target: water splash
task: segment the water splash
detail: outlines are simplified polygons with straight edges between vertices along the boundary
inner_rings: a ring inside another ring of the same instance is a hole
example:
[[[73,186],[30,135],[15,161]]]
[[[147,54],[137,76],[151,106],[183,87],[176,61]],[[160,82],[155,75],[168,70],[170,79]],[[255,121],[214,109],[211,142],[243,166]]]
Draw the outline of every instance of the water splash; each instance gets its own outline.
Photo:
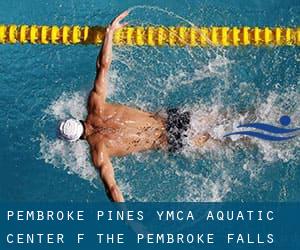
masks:
[[[113,159],[117,181],[127,200],[136,201],[215,201],[238,200],[266,200],[262,193],[269,191],[272,180],[264,178],[266,167],[287,162],[293,167],[300,161],[299,149],[300,145],[299,137],[293,143],[273,144],[255,139],[245,142],[241,141],[241,136],[234,136],[229,143],[224,141],[224,135],[242,123],[264,121],[275,123],[282,114],[289,114],[298,127],[300,122],[300,94],[297,88],[300,82],[281,82],[275,85],[273,72],[284,63],[284,57],[290,58],[289,52],[279,51],[280,56],[272,63],[273,57],[262,56],[251,48],[248,53],[243,50],[206,49],[172,48],[123,47],[114,49],[114,57],[109,82],[109,101],[118,102],[137,107],[150,111],[163,111],[168,107],[181,107],[192,112],[192,122],[183,155],[170,156],[161,152],[138,153],[127,157]],[[85,142],[80,142],[71,146],[53,137],[49,134],[40,136],[40,157],[53,166],[63,169],[93,183],[98,183],[97,174],[91,164],[89,157],[89,150]],[[58,120],[71,116],[83,119],[86,114],[86,100],[88,89],[84,94],[77,92],[64,93],[61,97],[53,101],[45,111],[44,127],[52,127]],[[195,147],[191,139],[197,135],[208,131],[212,139],[202,148]],[[258,77],[259,73],[268,79],[264,83],[266,87],[260,85],[248,75]],[[185,21],[172,13],[168,13],[175,19]],[[160,13],[166,14],[165,10],[156,10]],[[284,197],[289,192],[285,188]],[[134,7],[133,11],[141,7]],[[260,64],[256,65],[256,59]]]
[[[239,185],[239,178],[234,175],[237,151],[241,148],[248,157],[238,163],[242,166],[239,170],[241,175],[248,173],[252,180],[257,180],[266,162],[274,162],[281,160],[286,162],[292,160],[297,162],[300,158],[297,152],[300,146],[300,139],[290,144],[274,144],[252,139],[249,143],[257,146],[260,153],[255,153],[252,148],[248,149],[249,145],[239,141],[240,137],[236,139],[236,144],[224,144],[223,134],[234,126],[249,119],[249,113],[243,114],[234,111],[223,113],[223,105],[219,103],[211,105],[200,103],[192,107],[185,107],[184,109],[192,111],[192,121],[188,139],[183,153],[186,157],[182,162],[175,160],[164,153],[140,153],[121,159],[113,159],[117,179],[127,200],[149,201],[166,200],[189,201],[220,201],[226,199],[227,195],[231,192],[234,185]],[[71,174],[76,174],[84,179],[94,183],[98,178],[89,158],[89,149],[85,142],[70,144],[57,139],[52,140],[42,135],[40,141],[41,157],[45,162],[64,169]],[[63,118],[70,114],[78,114],[86,107],[78,92],[71,95],[65,94],[60,98],[52,103],[46,112],[56,118]],[[258,104],[255,115],[256,119],[276,119],[276,114],[272,118],[261,115],[267,106],[273,108],[269,111],[274,114],[278,113],[281,107],[274,105],[279,95],[270,94],[266,102]],[[157,185],[157,194],[153,186],[151,193],[147,189],[152,181],[156,182],[164,178],[169,181],[164,181],[164,189],[172,189],[175,182],[178,188],[176,197],[164,197],[160,189],[160,185]],[[195,147],[191,141],[196,134],[207,132],[217,141],[210,141],[202,148]],[[213,166],[208,173],[199,173],[199,159],[203,166]],[[252,161],[251,158],[259,154],[263,155],[260,162]],[[297,115],[300,111],[298,107],[291,116]],[[300,101],[300,95],[295,95],[295,101]],[[145,180],[139,181],[146,175],[149,183]],[[159,167],[161,162],[164,162],[163,168]],[[189,170],[183,166],[189,166]]]
[[[92,165],[90,159],[89,154],[89,150],[88,145],[84,142],[80,142],[69,144],[61,140],[49,140],[45,135],[41,135],[40,142],[40,150],[41,158],[47,163],[57,167],[63,168],[69,174],[76,174],[81,178],[90,182],[94,187],[95,185],[94,181],[98,178],[98,174]]]

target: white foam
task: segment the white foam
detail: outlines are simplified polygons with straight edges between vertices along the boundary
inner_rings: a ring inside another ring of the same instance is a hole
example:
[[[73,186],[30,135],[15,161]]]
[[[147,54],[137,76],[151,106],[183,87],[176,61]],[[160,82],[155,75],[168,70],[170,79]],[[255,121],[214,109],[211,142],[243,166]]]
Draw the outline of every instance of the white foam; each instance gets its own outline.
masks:
[[[243,128],[237,129],[239,125],[250,121],[255,122],[259,122],[270,123],[279,126],[278,122],[281,115],[288,113],[292,119],[294,127],[299,127],[299,121],[300,107],[296,104],[300,102],[300,94],[291,90],[287,90],[286,92],[279,94],[271,92],[265,101],[258,102],[253,112],[247,112],[242,114],[228,108],[224,110],[224,105],[217,100],[212,104],[208,105],[203,103],[199,103],[193,107],[185,107],[185,110],[191,110],[192,114],[191,119],[191,128],[188,132],[188,136],[185,142],[187,146],[184,151],[185,154],[189,154],[197,152],[203,153],[209,151],[220,151],[229,146],[230,150],[234,150],[235,146],[226,145],[222,146],[222,144],[225,140],[224,135],[233,131],[240,131],[247,130]],[[251,143],[256,145],[259,149],[263,156],[263,160],[271,162],[277,160],[281,160],[285,162],[295,159],[295,157],[299,157],[296,152],[300,145],[300,138],[296,137],[295,139],[286,143],[276,143],[253,138],[249,138]],[[201,148],[195,147],[193,140],[198,136],[207,132],[213,139]],[[230,137],[231,141],[239,142],[241,138],[245,138],[247,136],[235,135]],[[249,147],[249,143],[239,143],[238,145],[243,147],[245,151]],[[290,110],[287,109],[290,105]]]
[[[66,170],[68,174],[76,174],[80,177],[93,183],[93,180],[97,178],[97,174],[90,162],[89,151],[87,143],[83,141],[78,141],[74,143],[66,142],[57,138],[52,139],[46,135],[42,134],[39,139],[40,143],[40,158],[45,160],[43,161],[54,166]],[[84,119],[86,115],[86,99],[87,95],[77,92],[73,93],[63,93],[57,100],[53,101],[49,107],[44,111],[49,118],[48,120],[54,119],[56,125],[59,120],[69,118],[70,116],[79,119]],[[54,132],[56,128],[52,128]],[[53,123],[51,123],[52,127]]]
[[[63,168],[69,174],[76,174],[81,178],[90,181],[93,185],[93,181],[97,178],[98,175],[94,168],[91,164],[90,161],[88,145],[84,141],[79,141],[75,143],[69,143],[58,139],[52,140],[48,139],[45,135],[41,135],[40,142],[40,151],[41,157],[45,162],[54,166],[55,167]]]
[[[84,119],[87,114],[86,107],[85,109],[86,103],[87,93],[81,93],[77,92],[73,93],[66,93],[64,92],[56,101],[52,102],[50,106],[45,110],[45,113],[59,120],[66,119],[70,117],[73,117],[79,119]]]

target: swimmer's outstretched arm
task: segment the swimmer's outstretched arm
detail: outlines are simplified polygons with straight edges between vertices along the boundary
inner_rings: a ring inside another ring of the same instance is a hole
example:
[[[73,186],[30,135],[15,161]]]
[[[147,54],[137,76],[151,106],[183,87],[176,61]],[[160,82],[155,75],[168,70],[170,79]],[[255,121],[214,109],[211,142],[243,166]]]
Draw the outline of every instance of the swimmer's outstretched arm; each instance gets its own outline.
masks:
[[[107,194],[110,200],[116,202],[124,202],[124,199],[122,194],[116,182],[114,175],[114,170],[112,165],[108,154],[106,148],[104,144],[100,144],[102,145],[98,145],[95,149],[93,149],[92,155],[92,159],[95,166],[98,170],[100,175],[100,177],[105,187],[106,191]]]
[[[118,29],[122,28],[128,24],[129,23],[119,23],[130,13],[127,11],[125,11],[115,18],[107,28],[106,30],[104,42],[96,61],[96,76],[94,84],[94,91],[103,98],[103,101],[105,101],[107,93],[107,75],[111,64],[112,58],[112,48],[113,38],[114,32]]]

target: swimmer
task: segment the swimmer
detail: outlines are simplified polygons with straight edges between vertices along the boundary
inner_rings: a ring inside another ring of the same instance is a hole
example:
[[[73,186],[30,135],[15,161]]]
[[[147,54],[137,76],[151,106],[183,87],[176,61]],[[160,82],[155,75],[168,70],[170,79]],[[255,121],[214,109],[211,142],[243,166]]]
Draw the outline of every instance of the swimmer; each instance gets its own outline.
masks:
[[[98,170],[108,196],[113,202],[123,202],[124,198],[116,182],[114,175],[114,171],[110,158],[124,156],[132,153],[150,150],[167,150],[171,152],[176,152],[182,150],[184,135],[189,128],[191,116],[189,112],[182,112],[178,109],[168,109],[166,118],[156,114],[114,103],[109,103],[106,101],[107,93],[107,78],[112,60],[112,52],[113,36],[115,31],[126,26],[129,23],[120,23],[130,12],[125,11],[113,20],[106,30],[104,42],[96,61],[96,75],[93,88],[89,95],[87,108],[89,113],[84,121],[71,118],[60,122],[58,130],[59,132],[59,137],[67,141],[74,142],[80,139],[87,141],[90,146],[90,150],[94,166]],[[205,133],[195,136],[194,141],[195,146],[202,147],[210,138],[209,133]]]

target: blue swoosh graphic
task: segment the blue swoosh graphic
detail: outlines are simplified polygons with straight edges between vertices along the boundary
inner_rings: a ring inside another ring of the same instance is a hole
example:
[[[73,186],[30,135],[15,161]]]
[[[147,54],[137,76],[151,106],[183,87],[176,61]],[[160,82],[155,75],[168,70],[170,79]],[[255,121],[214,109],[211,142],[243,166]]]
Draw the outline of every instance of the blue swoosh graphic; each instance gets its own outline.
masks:
[[[290,129],[276,127],[268,124],[260,123],[250,123],[248,124],[244,124],[237,127],[238,128],[251,128],[260,129],[264,131],[273,133],[278,134],[292,133],[293,132],[300,131],[300,128]]]
[[[261,133],[250,131],[241,131],[239,132],[235,132],[224,135],[224,137],[230,136],[233,135],[246,135],[254,137],[265,140],[272,141],[282,141],[291,139],[297,137],[294,135],[295,136],[282,137],[274,136]]]

